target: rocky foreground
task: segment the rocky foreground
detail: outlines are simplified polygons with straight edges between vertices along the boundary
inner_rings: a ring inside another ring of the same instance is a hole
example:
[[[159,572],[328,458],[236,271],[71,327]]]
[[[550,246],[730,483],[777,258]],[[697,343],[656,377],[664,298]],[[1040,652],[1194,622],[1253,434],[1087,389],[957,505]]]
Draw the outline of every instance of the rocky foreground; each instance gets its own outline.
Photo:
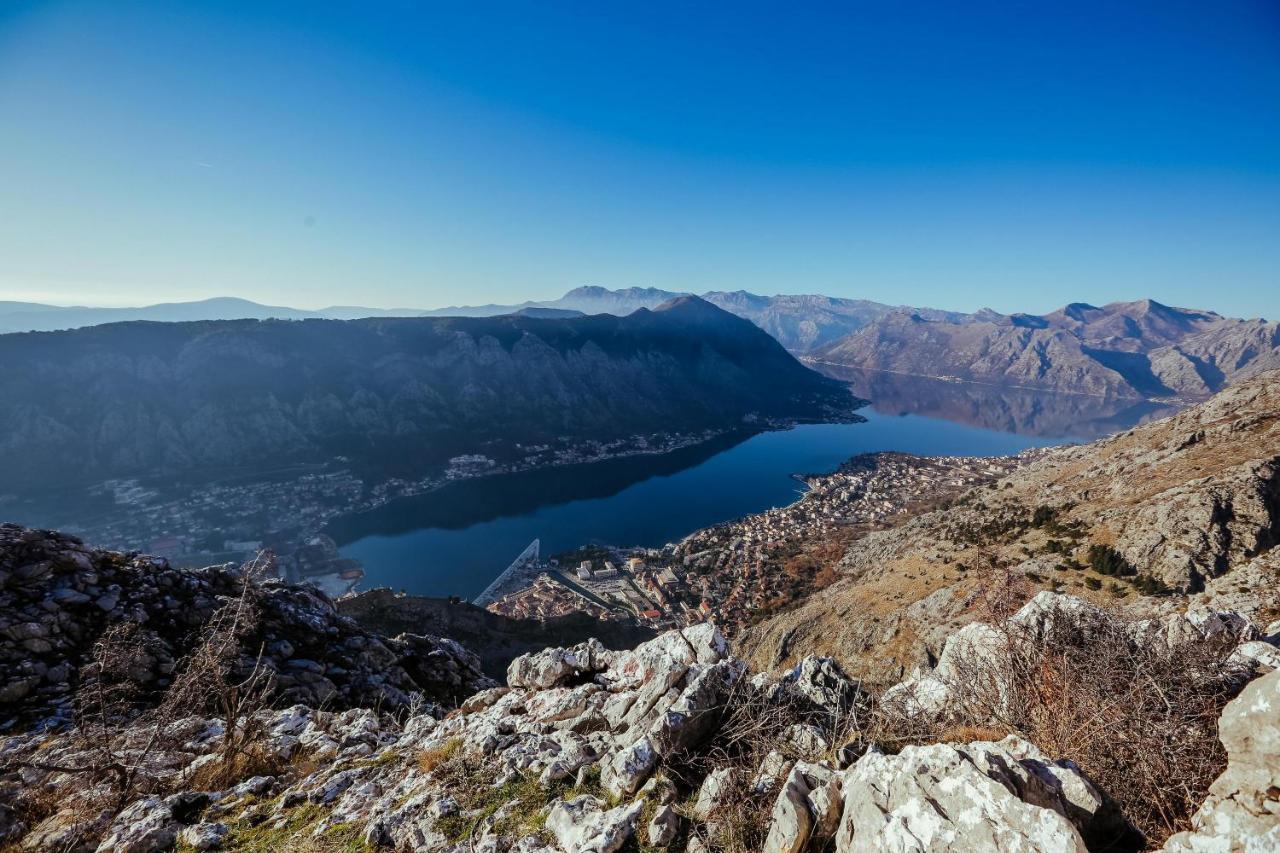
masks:
[[[0,732],[35,721],[46,727],[72,722],[80,672],[108,625],[137,626],[129,642],[143,652],[131,660],[131,678],[139,694],[159,694],[169,687],[180,662],[198,644],[201,630],[221,606],[243,594],[246,581],[242,567],[220,566],[194,571],[172,569],[163,559],[92,549],[70,536],[5,524],[0,525]],[[271,673],[278,701],[339,709],[354,707],[406,708],[417,693],[449,707],[491,684],[475,655],[451,639],[408,633],[383,638],[338,613],[331,601],[310,586],[263,582],[252,584],[260,616],[243,642],[246,670],[258,662]]]
[[[1096,611],[1079,599],[1043,592],[1001,625],[972,625],[947,644],[937,667],[873,697],[829,659],[809,657],[779,677],[751,674],[710,623],[668,633],[628,651],[610,652],[594,641],[522,656],[510,664],[506,686],[479,690],[452,712],[428,704],[398,715],[367,707],[335,712],[304,704],[255,711],[254,760],[232,775],[216,774],[229,736],[226,718],[196,715],[168,720],[160,738],[154,721],[121,728],[118,758],[143,770],[130,791],[90,772],[96,747],[68,730],[13,735],[0,742],[0,838],[17,850],[333,849],[614,851],[619,849],[912,850],[1037,850],[1138,849],[1143,841],[1112,798],[1074,764],[1014,734],[892,746],[867,739],[872,718],[963,720],[975,679],[995,682],[1004,703],[1016,690],[1001,651],[1042,642],[1056,632],[1089,632]],[[1129,627],[1135,643],[1162,644],[1183,656],[1212,646],[1222,678],[1244,688],[1221,712],[1221,737],[1229,761],[1186,831],[1168,840],[1167,850],[1275,850],[1280,843],[1280,689],[1280,623],[1262,629],[1235,613],[1192,612]]]

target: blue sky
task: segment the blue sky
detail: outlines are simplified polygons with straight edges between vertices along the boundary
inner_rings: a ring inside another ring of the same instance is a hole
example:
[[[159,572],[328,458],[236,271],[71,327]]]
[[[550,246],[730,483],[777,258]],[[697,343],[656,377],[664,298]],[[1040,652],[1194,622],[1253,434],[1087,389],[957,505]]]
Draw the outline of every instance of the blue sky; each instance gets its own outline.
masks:
[[[1065,302],[1145,298],[1248,316],[1280,316],[1280,5],[1270,2],[988,3],[984,2],[782,3],[139,3],[98,3],[5,3],[0,16],[0,298],[122,305],[230,294],[303,308],[334,304],[420,307],[549,297],[581,284],[821,293],[954,309],[1049,310]]]

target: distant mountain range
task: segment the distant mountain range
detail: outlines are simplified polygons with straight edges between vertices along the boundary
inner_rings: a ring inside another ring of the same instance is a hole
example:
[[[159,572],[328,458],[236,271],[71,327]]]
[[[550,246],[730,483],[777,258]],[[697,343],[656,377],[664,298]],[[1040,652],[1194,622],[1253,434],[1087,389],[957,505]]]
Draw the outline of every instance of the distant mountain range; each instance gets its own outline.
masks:
[[[596,286],[577,287],[557,299],[501,305],[458,306],[436,309],[374,309],[355,306],[335,306],[313,311],[277,306],[268,306],[241,299],[225,297],[193,302],[162,304],[136,308],[61,307],[32,303],[0,302],[0,333],[59,330],[132,320],[179,321],[247,319],[353,319],[369,317],[416,316],[490,317],[515,313],[541,317],[607,314],[625,316],[641,308],[653,309],[674,298],[692,294],[649,288],[632,287],[613,290]],[[793,353],[802,353],[837,339],[898,308],[864,300],[808,295],[760,296],[742,291],[705,293],[701,298],[762,327]],[[932,319],[953,320],[964,315],[928,309],[910,309]]]
[[[0,466],[8,483],[148,474],[327,460],[339,455],[401,470],[434,465],[458,453],[499,452],[515,443],[534,444],[562,436],[603,439],[739,427],[752,418],[817,419],[834,410],[850,411],[854,400],[844,385],[806,368],[756,326],[693,296],[627,315],[402,318],[208,321],[168,323],[115,323],[70,331],[0,335]]]
[[[271,306],[233,297],[219,297],[200,301],[165,303],[141,307],[111,308],[107,307],[59,306],[24,302],[0,301],[0,333],[64,330],[117,322],[142,321],[173,322],[242,319],[351,319],[379,316],[418,316],[422,311],[407,309],[375,309],[352,306],[335,306],[315,311],[279,306]]]
[[[771,335],[793,353],[804,353],[842,337],[874,320],[903,309],[895,306],[859,299],[847,299],[816,295],[786,295],[764,296],[741,291],[713,291],[700,294],[701,298],[731,313],[752,321]],[[559,299],[509,305],[460,306],[440,309],[426,313],[433,315],[489,316],[536,308],[546,309],[575,310],[587,314],[607,313],[624,316],[640,308],[652,308],[675,297],[688,294],[652,288],[631,287],[613,290],[596,286],[586,286],[572,289]],[[946,321],[959,320],[962,314],[925,308],[912,308],[922,316]]]
[[[887,313],[841,339],[817,348],[807,355],[812,363],[946,379],[955,379],[1021,387],[1125,397],[1201,397],[1268,369],[1280,367],[1280,323],[1227,318],[1212,312],[1169,307],[1149,299],[1097,307],[1077,302],[1047,315],[1003,314],[988,310],[944,320],[908,311]]]

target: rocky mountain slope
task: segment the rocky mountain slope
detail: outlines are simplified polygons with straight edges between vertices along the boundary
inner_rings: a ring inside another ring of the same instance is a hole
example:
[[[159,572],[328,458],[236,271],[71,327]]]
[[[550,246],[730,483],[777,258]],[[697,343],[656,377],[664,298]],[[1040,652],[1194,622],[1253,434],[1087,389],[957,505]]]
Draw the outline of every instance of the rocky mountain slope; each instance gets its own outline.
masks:
[[[784,665],[802,653],[833,654],[858,675],[887,681],[935,658],[949,633],[977,616],[999,590],[1049,588],[1141,608],[1171,607],[1179,601],[1252,596],[1252,608],[1277,607],[1280,529],[1280,373],[1261,374],[1179,414],[1087,445],[1056,449],[987,488],[974,491],[949,508],[918,516],[900,527],[869,535],[853,543],[841,562],[842,580],[792,611],[755,628],[743,642],[742,652],[762,667]]]
[[[180,573],[144,556],[96,551],[59,534],[0,525],[0,843],[14,850],[184,850],[609,851],[624,850],[823,851],[1266,851],[1280,845],[1280,548],[1280,374],[1249,379],[1178,415],[1085,446],[1039,451],[1009,475],[962,494],[954,504],[855,540],[840,561],[840,580],[729,644],[715,624],[701,623],[616,651],[595,640],[523,653],[507,666],[504,687],[484,676],[477,658],[453,641],[411,633],[389,638],[340,614],[324,596],[228,566]],[[414,616],[389,605],[377,618],[394,631]]]
[[[1034,453],[1026,465],[936,511],[854,541],[840,563],[842,579],[730,644],[712,623],[697,624],[616,652],[596,640],[528,652],[509,662],[501,688],[483,675],[478,659],[453,641],[409,633],[388,639],[338,613],[327,598],[227,567],[182,573],[140,556],[99,552],[52,533],[0,526],[0,720],[0,841],[17,850],[267,850],[611,851],[629,849],[813,851],[1124,850],[1268,850],[1280,839],[1276,701],[1280,701],[1280,536],[1280,377],[1265,373],[1178,415],[1093,444]],[[360,615],[395,631],[414,617],[391,602],[371,602]]]
[[[853,400],[843,386],[804,367],[759,328],[692,296],[622,318],[606,315],[587,317],[406,318],[347,321],[237,321],[170,324],[112,324],[73,331],[0,336],[0,359],[8,368],[0,377],[0,463],[13,483],[48,483],[67,478],[135,476],[210,468],[327,460],[339,455],[369,464],[394,463],[397,475],[462,454],[570,437],[602,439],[740,428],[749,420],[818,418],[851,408]]]
[[[894,703],[867,693],[830,659],[808,657],[779,677],[752,676],[711,624],[662,635],[628,652],[609,652],[594,641],[530,654],[511,662],[506,686],[478,691],[451,715],[430,708],[397,717],[366,708],[339,713],[304,704],[253,713],[254,760],[226,768],[229,728],[222,719],[197,716],[125,726],[115,735],[119,754],[143,765],[146,774],[125,791],[91,772],[96,747],[73,732],[34,732],[0,739],[0,839],[20,850],[62,849],[112,851],[208,850],[603,851],[646,849],[807,851],[1134,850],[1144,841],[1113,798],[1072,761],[1049,754],[1017,734],[918,741],[889,748],[865,740],[865,724]],[[1280,835],[1272,747],[1280,732],[1271,704],[1280,697],[1280,672],[1271,672],[1223,707],[1221,737],[1229,756],[1208,760],[1221,773],[1209,798],[1167,849],[1260,849]],[[943,678],[964,660],[990,660],[999,643],[1043,644],[1056,626],[1085,627],[1089,616],[1077,599],[1041,595],[1017,612],[976,658],[960,656],[972,643],[955,642],[936,670],[944,695],[933,703],[939,719],[962,712],[962,682]],[[1258,629],[1225,613],[1211,624],[1236,624],[1225,644],[1179,613],[1165,622],[1172,649],[1216,647],[1220,681],[1273,670],[1280,649],[1252,639]],[[885,697],[913,689],[905,682]]]
[[[1265,370],[1280,367],[1280,325],[1274,322],[1225,318],[1211,312],[1174,308],[1150,300],[1097,307],[1076,303],[1046,315],[1003,315],[989,310],[946,320],[905,311],[886,314],[842,339],[816,349],[808,355],[816,362],[871,370],[1089,394],[1132,397],[1205,396]]]

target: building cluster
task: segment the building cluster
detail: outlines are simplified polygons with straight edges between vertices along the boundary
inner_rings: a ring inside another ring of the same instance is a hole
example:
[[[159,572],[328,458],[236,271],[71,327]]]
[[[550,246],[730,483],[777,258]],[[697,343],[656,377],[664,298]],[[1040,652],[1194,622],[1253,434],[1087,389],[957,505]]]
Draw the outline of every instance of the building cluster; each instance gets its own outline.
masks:
[[[609,549],[610,557],[580,561],[569,572],[548,564],[541,567],[536,584],[510,592],[490,606],[492,610],[514,616],[557,616],[581,610],[609,613],[608,618],[631,618],[659,629],[713,619],[731,633],[784,597],[794,580],[786,563],[811,547],[836,540],[839,534],[858,535],[896,523],[906,516],[936,508],[971,487],[1010,472],[1028,457],[919,457],[891,452],[856,456],[831,474],[800,476],[808,491],[791,504],[698,531],[660,549]]]

